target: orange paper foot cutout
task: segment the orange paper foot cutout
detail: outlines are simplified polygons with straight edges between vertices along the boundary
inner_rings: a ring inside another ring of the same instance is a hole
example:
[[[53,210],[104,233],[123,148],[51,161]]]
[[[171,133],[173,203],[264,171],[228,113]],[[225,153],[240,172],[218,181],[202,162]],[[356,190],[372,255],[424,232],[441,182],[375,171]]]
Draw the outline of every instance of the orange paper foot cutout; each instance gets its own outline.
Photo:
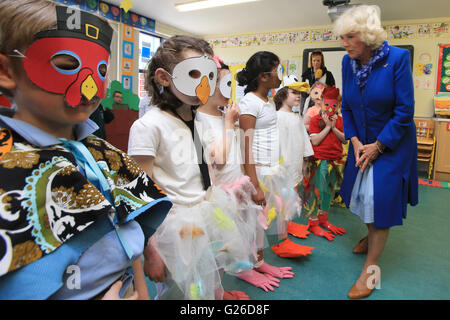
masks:
[[[312,220],[310,219],[308,224],[308,228],[311,232],[317,236],[320,236],[325,238],[330,241],[333,241],[335,236],[334,234],[333,234],[329,231],[323,230],[319,225],[319,220]]]
[[[272,246],[272,251],[273,249],[274,253],[281,257],[286,258],[297,258],[297,257],[309,255],[314,248],[314,247],[300,245],[295,243],[288,239],[287,239],[278,245],[276,245]]]
[[[290,222],[288,223],[287,232],[290,234],[296,237],[306,239],[308,234],[310,233],[308,230],[308,225],[302,225],[292,222]]]
[[[223,300],[250,300],[249,296],[243,292],[242,291],[238,291],[234,290],[232,291],[224,291],[223,296]]]

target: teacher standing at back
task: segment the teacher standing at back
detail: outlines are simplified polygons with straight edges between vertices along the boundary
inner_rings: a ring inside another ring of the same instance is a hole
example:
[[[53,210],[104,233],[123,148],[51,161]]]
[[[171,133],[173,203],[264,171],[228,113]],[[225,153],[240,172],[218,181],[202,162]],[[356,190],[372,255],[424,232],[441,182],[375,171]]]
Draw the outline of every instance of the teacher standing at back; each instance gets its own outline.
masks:
[[[343,92],[342,109],[345,137],[351,139],[341,192],[341,196],[352,212],[358,215],[368,228],[368,236],[362,239],[354,249],[354,253],[367,253],[367,257],[360,276],[349,292],[349,298],[356,299],[365,297],[371,294],[374,284],[370,283],[372,274],[379,265],[379,259],[384,249],[391,226],[402,225],[402,219],[406,218],[407,204],[416,205],[418,200],[417,150],[416,131],[414,120],[414,94],[410,55],[408,50],[390,46],[386,40],[386,33],[381,26],[379,14],[374,6],[363,5],[349,9],[335,22],[334,31],[340,38],[343,46],[348,54],[343,58],[342,67]]]

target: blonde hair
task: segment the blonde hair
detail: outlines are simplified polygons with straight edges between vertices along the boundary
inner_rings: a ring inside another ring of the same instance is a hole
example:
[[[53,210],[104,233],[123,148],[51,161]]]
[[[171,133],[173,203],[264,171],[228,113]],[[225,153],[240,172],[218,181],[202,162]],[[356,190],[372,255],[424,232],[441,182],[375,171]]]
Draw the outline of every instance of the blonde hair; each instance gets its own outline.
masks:
[[[0,0],[0,53],[7,54],[12,54],[15,49],[23,52],[34,40],[34,36],[37,32],[48,29],[56,28],[56,15],[55,4],[47,0]]]
[[[333,33],[338,36],[354,32],[359,34],[360,40],[373,50],[381,46],[387,37],[385,30],[381,27],[380,15],[377,6],[365,5],[361,5],[359,6],[353,7],[344,12],[334,23]]]

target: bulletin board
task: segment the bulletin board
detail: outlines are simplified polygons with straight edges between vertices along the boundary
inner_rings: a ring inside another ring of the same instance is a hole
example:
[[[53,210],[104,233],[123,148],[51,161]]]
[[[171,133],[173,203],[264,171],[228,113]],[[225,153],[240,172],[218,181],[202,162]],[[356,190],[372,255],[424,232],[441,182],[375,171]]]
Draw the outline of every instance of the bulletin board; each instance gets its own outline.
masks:
[[[444,93],[449,94],[450,92],[450,44],[440,44],[439,47],[438,64],[437,81],[436,90],[436,94],[440,94]]]

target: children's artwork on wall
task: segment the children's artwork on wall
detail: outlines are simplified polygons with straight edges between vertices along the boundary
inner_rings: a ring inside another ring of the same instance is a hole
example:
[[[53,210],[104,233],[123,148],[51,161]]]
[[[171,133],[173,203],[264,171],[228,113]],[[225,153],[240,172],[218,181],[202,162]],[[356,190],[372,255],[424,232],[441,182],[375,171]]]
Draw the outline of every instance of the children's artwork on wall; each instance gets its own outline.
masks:
[[[298,60],[291,60],[287,61],[287,63],[288,67],[287,68],[287,75],[291,75],[293,74],[297,76],[297,78],[299,74],[298,65]]]
[[[127,41],[123,41],[123,57],[126,58],[133,59],[134,51],[134,43]]]
[[[311,33],[311,41],[322,41],[323,39],[323,37],[322,30],[312,30]]]
[[[326,29],[328,30],[324,30],[323,33],[322,37],[323,41],[335,41],[335,38],[333,34],[331,29]]]
[[[122,95],[122,100],[121,104],[126,105],[132,110],[139,111],[139,102],[140,100],[138,95],[134,93],[130,90],[125,89],[122,83],[115,80],[111,82],[111,83],[108,89],[107,88],[107,93],[105,97],[101,102],[104,107],[110,109],[114,109],[115,102],[113,98],[115,92],[119,91]]]
[[[133,72],[133,60],[131,59],[123,58],[122,61],[122,74],[132,76]]]
[[[86,11],[92,13],[96,14],[98,12],[99,0],[83,0],[80,6],[81,9]]]
[[[417,33],[418,37],[431,37],[432,35],[432,31],[433,29],[432,24],[419,24],[418,26]]]
[[[251,34],[247,35],[239,35],[219,37],[219,38],[206,39],[213,48],[221,47],[222,48],[228,48],[242,46],[260,46],[277,44],[288,45],[304,42],[320,42],[339,41],[339,37],[333,34],[330,27],[311,30],[297,30],[288,32]],[[383,25],[382,27],[386,32],[389,39],[398,39],[403,40],[408,39],[432,37],[450,37],[448,21],[436,23],[427,23],[400,25]],[[244,41],[244,38],[248,39],[248,41]]]
[[[129,11],[133,6],[133,1],[129,0],[122,0],[120,6],[120,8],[124,10],[125,13],[128,13]]]
[[[309,42],[310,40],[310,31],[308,30],[306,31],[301,31],[300,34],[300,42]]]
[[[439,115],[443,115],[450,116],[450,94],[438,94],[434,96],[434,99],[435,113]]]
[[[140,15],[134,12],[130,11],[126,13],[122,10],[122,17],[121,22],[127,25],[149,31],[154,32],[155,30],[155,22],[154,20]]]
[[[115,21],[120,22],[120,8],[116,6],[110,4],[103,1],[100,1],[99,6],[99,13],[102,17]]]
[[[446,23],[442,22],[444,23],[437,23],[433,24],[433,32],[435,37],[438,37],[449,36],[449,30],[448,23]]]
[[[418,54],[419,60],[418,58],[418,63],[416,63],[414,70],[414,75],[417,77],[426,77],[420,82],[424,84],[425,85],[419,85],[418,88],[421,88],[430,89],[431,85],[431,75],[433,67],[431,55],[432,54],[425,52]]]
[[[438,67],[437,81],[436,90],[436,94],[443,93],[450,93],[450,44],[439,44]]]
[[[417,29],[417,25],[396,25],[392,26],[389,26],[389,30],[388,35],[389,33],[389,39],[405,39],[416,38]]]
[[[126,41],[134,42],[134,28],[132,26],[124,24],[123,27],[123,40]]]
[[[123,75],[122,78],[122,82],[124,89],[128,90],[132,90],[133,86],[132,85],[132,79],[134,79],[130,76]]]

